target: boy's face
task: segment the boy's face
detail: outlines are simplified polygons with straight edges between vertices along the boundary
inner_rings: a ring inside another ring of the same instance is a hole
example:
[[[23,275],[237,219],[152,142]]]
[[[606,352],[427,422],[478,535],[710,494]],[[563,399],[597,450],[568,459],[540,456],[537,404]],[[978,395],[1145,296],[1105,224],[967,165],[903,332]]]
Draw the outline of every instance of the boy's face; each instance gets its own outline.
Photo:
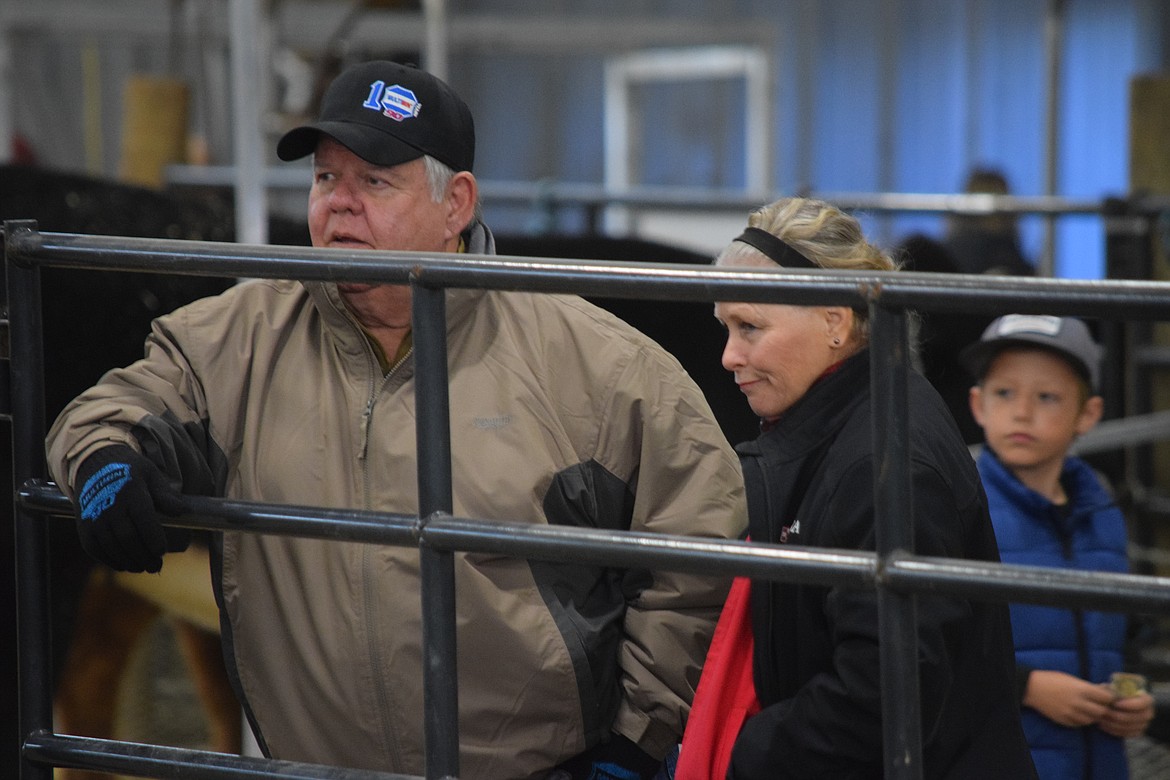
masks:
[[[1036,471],[1053,468],[1059,473],[1068,449],[1075,437],[1090,430],[1101,417],[1103,400],[1098,396],[1084,399],[1082,381],[1069,363],[1057,355],[1044,349],[1012,348],[1004,349],[990,363],[981,384],[970,390],[971,413],[984,431],[985,440],[1006,467],[1016,472],[1023,470]]]

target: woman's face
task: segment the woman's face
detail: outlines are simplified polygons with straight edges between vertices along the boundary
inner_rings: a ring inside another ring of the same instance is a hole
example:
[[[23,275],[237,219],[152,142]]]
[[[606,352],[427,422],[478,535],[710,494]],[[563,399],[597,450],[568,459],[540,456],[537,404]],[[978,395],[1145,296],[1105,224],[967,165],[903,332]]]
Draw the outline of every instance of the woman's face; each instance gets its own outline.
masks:
[[[824,371],[843,357],[851,325],[848,309],[748,303],[721,303],[715,303],[715,316],[727,329],[727,342],[722,355],[722,366],[731,372],[753,411],[762,418],[774,420],[801,398]]]

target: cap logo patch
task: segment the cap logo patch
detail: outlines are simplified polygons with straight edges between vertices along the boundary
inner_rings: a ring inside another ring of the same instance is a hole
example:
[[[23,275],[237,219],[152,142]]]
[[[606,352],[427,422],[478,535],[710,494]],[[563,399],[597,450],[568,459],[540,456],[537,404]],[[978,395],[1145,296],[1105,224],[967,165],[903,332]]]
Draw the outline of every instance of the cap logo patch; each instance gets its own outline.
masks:
[[[397,84],[387,87],[383,81],[377,80],[370,85],[370,91],[362,106],[366,108],[379,111],[384,115],[400,122],[406,119],[418,116],[422,105],[413,91]]]
[[[1024,315],[1015,314],[1002,316],[999,328],[995,331],[997,336],[1002,337],[1022,333],[1034,333],[1047,336],[1054,337],[1060,332],[1061,324],[1061,317],[1042,315]]]

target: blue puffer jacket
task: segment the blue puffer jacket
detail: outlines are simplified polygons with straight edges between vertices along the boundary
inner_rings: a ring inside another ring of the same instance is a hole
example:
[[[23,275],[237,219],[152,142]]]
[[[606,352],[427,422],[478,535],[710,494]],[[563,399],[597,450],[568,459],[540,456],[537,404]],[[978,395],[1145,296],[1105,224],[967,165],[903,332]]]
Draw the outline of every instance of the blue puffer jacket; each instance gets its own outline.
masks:
[[[978,461],[1003,563],[1118,572],[1128,572],[1126,527],[1124,517],[1089,466],[1078,458],[1067,458],[1061,480],[1070,501],[1064,512],[1043,496],[1025,486],[1008,471],[990,450],[985,448]],[[1107,681],[1111,673],[1122,669],[1126,627],[1125,614],[1061,609],[1031,604],[1011,604],[1011,617],[1017,663],[1025,668],[1062,671],[1093,682]],[[1022,710],[1024,728],[1040,778],[1077,778],[1128,778],[1123,740],[1108,735],[1094,725],[1080,730],[1060,726],[1029,707]]]

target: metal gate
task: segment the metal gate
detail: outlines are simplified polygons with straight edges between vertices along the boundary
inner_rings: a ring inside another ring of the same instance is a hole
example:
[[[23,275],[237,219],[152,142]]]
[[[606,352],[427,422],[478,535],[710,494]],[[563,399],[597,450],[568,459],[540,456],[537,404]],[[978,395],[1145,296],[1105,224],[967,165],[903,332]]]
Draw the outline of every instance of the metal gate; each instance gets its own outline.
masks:
[[[9,221],[3,225],[10,317],[10,385],[14,457],[22,778],[48,780],[57,765],[164,778],[391,778],[397,775],[57,734],[52,731],[45,515],[72,515],[68,501],[45,477],[40,267],[55,267],[222,276],[410,284],[414,297],[419,515],[275,505],[200,497],[187,497],[187,512],[168,525],[215,530],[232,530],[416,547],[422,563],[426,778],[458,777],[455,600],[453,555],[464,550],[530,558],[716,574],[877,589],[879,608],[883,736],[888,778],[921,778],[922,762],[914,608],[919,591],[989,601],[1013,601],[1165,615],[1170,608],[1170,578],[1041,568],[913,555],[907,431],[908,310],[1063,314],[1138,321],[1170,320],[1170,283],[963,276],[952,274],[732,269],[659,264],[374,251],[343,253],[336,250],[43,233],[30,221]],[[715,300],[866,306],[870,312],[875,445],[881,457],[875,481],[877,553],[775,546],[644,533],[527,525],[452,516],[444,290],[451,287],[711,302]]]

